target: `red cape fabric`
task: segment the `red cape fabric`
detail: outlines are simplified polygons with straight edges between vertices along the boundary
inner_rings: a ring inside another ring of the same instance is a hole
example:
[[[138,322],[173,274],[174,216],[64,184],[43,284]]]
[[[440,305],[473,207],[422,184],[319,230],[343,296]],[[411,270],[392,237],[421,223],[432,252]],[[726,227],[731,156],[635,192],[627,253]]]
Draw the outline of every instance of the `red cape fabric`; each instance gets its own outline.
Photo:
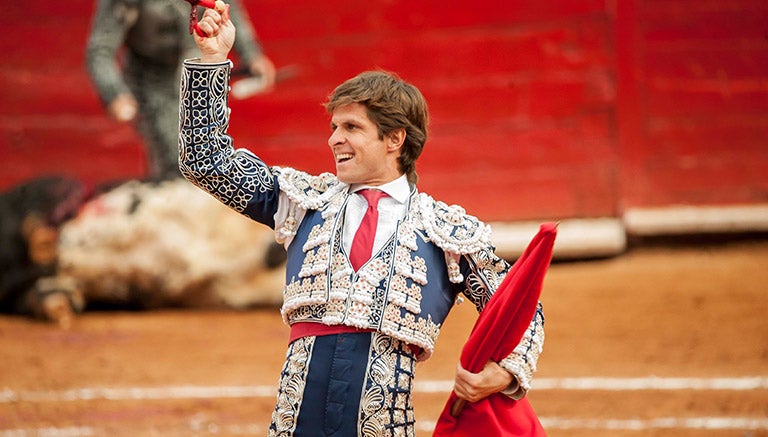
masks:
[[[472,372],[480,372],[488,360],[500,361],[511,353],[523,337],[536,311],[543,284],[544,277],[551,261],[557,225],[553,223],[545,223],[512,267],[478,318],[467,342],[463,347],[460,359],[462,367]],[[436,426],[433,436],[481,436],[485,437],[504,436],[545,436],[545,432],[527,399],[515,401],[505,395],[498,393],[475,403],[466,403],[456,418],[451,415],[451,408],[458,399],[452,391]]]
[[[434,432],[433,436],[472,437],[499,437],[503,436],[518,437],[545,437],[546,434],[535,413],[526,398],[516,401],[502,394],[497,393],[476,403],[467,403],[462,410],[458,418],[454,418],[450,413],[450,403],[441,415]]]

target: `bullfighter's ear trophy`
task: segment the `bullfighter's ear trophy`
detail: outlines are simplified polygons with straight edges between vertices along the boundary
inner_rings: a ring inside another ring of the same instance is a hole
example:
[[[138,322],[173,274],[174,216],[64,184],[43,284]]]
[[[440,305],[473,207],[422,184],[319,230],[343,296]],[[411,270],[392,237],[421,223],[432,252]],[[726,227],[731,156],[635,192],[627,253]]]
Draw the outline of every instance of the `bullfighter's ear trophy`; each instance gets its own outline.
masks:
[[[191,5],[189,28],[189,33],[191,34],[194,32],[203,37],[209,36],[199,28],[198,21],[198,11],[197,7],[200,6],[210,9],[214,9],[216,1],[214,0],[184,0]]]

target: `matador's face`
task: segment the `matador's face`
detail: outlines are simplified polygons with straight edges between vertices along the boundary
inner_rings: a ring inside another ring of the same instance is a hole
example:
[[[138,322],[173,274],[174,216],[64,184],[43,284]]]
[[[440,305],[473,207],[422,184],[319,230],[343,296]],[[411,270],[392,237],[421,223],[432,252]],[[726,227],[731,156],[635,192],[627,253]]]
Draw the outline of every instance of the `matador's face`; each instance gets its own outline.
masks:
[[[400,154],[403,137],[399,135],[388,135],[383,138],[379,136],[377,125],[368,116],[366,107],[358,102],[338,107],[332,113],[331,123],[332,135],[327,139],[335,160],[337,177],[343,182],[350,184],[380,185],[392,181],[400,176],[397,159]]]

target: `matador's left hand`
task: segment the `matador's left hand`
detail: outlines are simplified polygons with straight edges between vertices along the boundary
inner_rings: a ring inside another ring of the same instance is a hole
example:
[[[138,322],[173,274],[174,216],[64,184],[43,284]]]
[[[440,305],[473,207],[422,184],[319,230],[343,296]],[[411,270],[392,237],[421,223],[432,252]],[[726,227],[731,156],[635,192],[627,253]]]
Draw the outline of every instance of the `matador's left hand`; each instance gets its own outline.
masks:
[[[475,402],[507,388],[511,383],[513,378],[511,374],[494,361],[488,361],[481,372],[477,373],[472,373],[465,369],[459,364],[457,370],[455,378],[454,391],[459,398],[471,402]]]

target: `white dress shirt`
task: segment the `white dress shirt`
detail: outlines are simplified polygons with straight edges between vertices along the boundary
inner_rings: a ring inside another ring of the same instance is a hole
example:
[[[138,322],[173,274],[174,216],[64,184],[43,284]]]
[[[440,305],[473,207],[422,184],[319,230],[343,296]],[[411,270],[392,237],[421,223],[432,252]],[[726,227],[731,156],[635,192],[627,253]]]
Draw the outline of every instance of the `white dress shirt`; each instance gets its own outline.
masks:
[[[378,252],[395,232],[398,221],[405,217],[407,203],[411,189],[405,174],[388,183],[375,187],[364,185],[353,184],[349,190],[352,194],[367,188],[376,189],[384,192],[388,195],[381,198],[378,205],[379,216],[373,248],[373,253]],[[345,212],[344,225],[342,236],[342,241],[345,252],[349,254],[354,236],[368,207],[366,199],[361,194],[353,194],[349,198]],[[274,217],[275,221],[275,229],[280,229],[289,215],[290,210],[294,209],[294,216],[297,223],[301,223],[307,211],[300,208],[284,193],[280,192],[278,209]],[[290,236],[281,242],[287,250],[294,237]]]

